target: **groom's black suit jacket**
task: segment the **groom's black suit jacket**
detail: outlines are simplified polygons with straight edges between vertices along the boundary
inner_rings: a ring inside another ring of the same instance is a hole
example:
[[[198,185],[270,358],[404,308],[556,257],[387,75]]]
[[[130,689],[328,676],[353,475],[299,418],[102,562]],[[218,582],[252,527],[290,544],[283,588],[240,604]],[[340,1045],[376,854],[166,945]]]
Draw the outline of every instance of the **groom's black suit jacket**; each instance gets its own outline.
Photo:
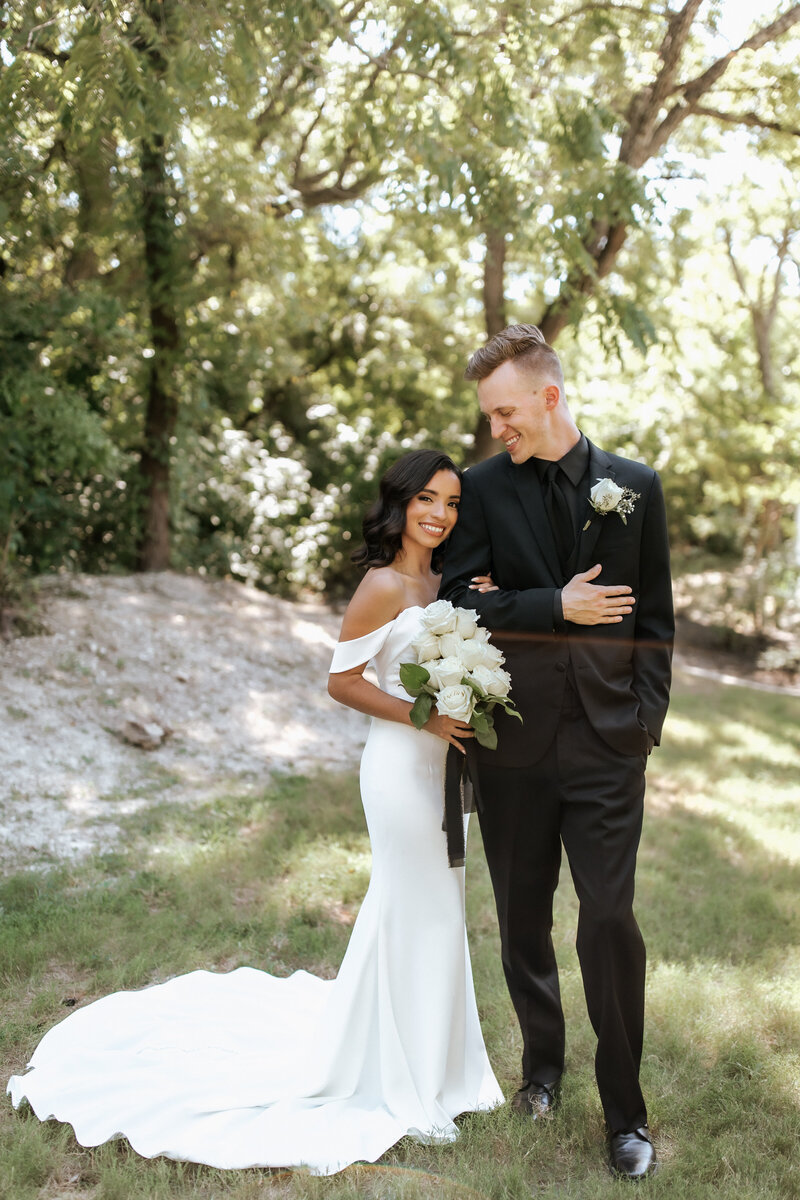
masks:
[[[449,541],[439,595],[457,605],[475,609],[505,655],[512,682],[512,697],[525,721],[523,725],[496,707],[497,751],[478,750],[485,763],[513,768],[534,764],[545,753],[555,734],[569,675],[593,727],[609,746],[625,756],[646,752],[651,738],[658,744],[668,704],[674,626],[668,544],[663,495],[658,475],[648,466],[607,453],[589,443],[589,474],[586,495],[580,497],[579,537],[567,568],[561,568],[534,462],[514,465],[506,451],[471,468],[463,478],[459,519]],[[617,624],[586,626],[556,620],[555,594],[569,579],[599,562],[604,567],[594,584],[629,584],[636,600],[632,613]],[[589,504],[588,487],[605,476],[640,495],[625,523],[617,513],[596,514]],[[468,589],[471,577],[490,572],[500,591],[481,594]]]

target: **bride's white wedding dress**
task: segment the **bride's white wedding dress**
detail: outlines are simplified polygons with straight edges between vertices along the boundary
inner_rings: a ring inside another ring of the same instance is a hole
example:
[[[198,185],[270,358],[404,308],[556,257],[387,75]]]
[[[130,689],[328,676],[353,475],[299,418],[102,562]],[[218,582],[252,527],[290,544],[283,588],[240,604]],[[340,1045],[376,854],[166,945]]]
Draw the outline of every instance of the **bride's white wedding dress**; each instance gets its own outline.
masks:
[[[452,1119],[462,1112],[492,1108],[503,1100],[487,1058],[478,1019],[464,920],[464,870],[449,868],[442,819],[442,787],[446,741],[397,723],[373,719],[361,764],[361,788],[372,847],[372,878],[336,980],[326,981],[301,971],[284,980],[245,966],[224,975],[200,970],[139,991],[114,993],[75,1012],[47,1033],[32,1056],[29,1073],[11,1078],[8,1090],[16,1107],[26,1098],[39,1118],[70,1122],[81,1145],[95,1146],[122,1134],[143,1157],[164,1156],[225,1168],[303,1166],[328,1175],[358,1160],[374,1161],[404,1135],[445,1142],[458,1136]],[[413,606],[370,635],[337,645],[332,671],[343,671],[371,659],[383,690],[407,698],[399,680],[399,667],[420,627],[421,609]]]

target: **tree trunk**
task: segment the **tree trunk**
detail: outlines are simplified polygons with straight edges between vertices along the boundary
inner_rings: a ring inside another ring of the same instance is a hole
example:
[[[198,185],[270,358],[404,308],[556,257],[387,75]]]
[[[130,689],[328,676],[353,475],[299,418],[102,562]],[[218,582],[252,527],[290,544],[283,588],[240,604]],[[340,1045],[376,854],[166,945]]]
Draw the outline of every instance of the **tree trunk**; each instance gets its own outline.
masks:
[[[486,233],[486,251],[484,263],[483,297],[485,325],[488,340],[507,326],[504,290],[506,250],[505,232],[489,228]],[[469,457],[472,462],[484,460],[502,450],[502,443],[491,437],[490,426],[480,414],[474,433],[474,443]]]
[[[139,553],[139,568],[146,571],[167,569],[170,562],[169,487],[170,475],[170,450],[178,415],[178,391],[175,375],[175,364],[180,340],[176,298],[176,278],[173,241],[176,233],[166,204],[168,184],[163,136],[155,135],[142,143],[141,156],[142,186],[142,229],[144,243],[152,356],[149,361],[144,437],[140,466],[145,488],[145,523]]]

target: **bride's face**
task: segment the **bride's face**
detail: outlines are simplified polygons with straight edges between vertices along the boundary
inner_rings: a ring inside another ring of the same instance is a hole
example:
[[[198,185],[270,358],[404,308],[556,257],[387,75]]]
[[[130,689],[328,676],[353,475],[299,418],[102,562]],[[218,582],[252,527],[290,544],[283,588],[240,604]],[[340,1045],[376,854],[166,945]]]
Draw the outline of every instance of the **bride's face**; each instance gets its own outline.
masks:
[[[434,474],[425,486],[407,504],[404,537],[428,549],[434,550],[447,538],[456,523],[461,490],[460,480],[451,471],[441,470]]]

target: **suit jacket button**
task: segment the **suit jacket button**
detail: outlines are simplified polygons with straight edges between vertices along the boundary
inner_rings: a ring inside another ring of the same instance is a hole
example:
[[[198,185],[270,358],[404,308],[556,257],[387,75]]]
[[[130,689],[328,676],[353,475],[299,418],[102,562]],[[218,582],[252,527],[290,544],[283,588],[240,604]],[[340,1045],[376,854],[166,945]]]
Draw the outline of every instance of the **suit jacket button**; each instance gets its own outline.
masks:
[[[558,662],[556,665],[556,670],[562,673],[566,671],[566,664],[562,662]]]

